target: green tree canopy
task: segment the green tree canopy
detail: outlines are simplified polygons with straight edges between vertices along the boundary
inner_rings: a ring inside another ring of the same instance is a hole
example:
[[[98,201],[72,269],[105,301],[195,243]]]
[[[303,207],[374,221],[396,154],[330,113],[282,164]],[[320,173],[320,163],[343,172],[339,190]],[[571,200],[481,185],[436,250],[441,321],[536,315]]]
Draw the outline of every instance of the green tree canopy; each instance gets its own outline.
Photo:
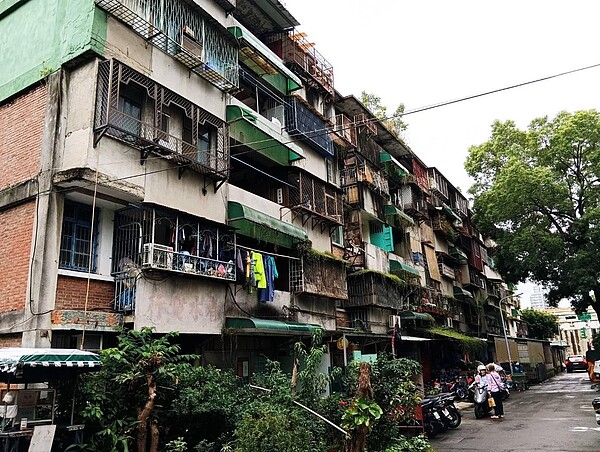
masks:
[[[546,117],[534,119],[525,131],[518,129],[513,121],[494,122],[490,139],[481,145],[471,147],[465,167],[475,183],[470,191],[474,196],[475,219],[481,231],[495,240],[494,258],[498,268],[510,283],[529,279],[550,288],[548,298],[551,305],[556,305],[560,299],[568,298],[577,312],[584,312],[590,305],[600,313],[600,258],[600,179],[600,114],[594,110],[571,113],[561,112],[552,120]]]
[[[401,137],[404,131],[408,128],[408,124],[403,121],[402,115],[404,114],[405,108],[403,103],[400,104],[391,116],[388,116],[387,107],[381,104],[381,98],[373,94],[362,91],[360,100],[373,114],[376,117],[381,120],[382,124],[397,136]]]
[[[550,339],[556,335],[558,330],[558,319],[555,315],[542,311],[530,309],[521,310],[521,319],[525,320],[528,324],[528,337],[530,338],[543,340]]]

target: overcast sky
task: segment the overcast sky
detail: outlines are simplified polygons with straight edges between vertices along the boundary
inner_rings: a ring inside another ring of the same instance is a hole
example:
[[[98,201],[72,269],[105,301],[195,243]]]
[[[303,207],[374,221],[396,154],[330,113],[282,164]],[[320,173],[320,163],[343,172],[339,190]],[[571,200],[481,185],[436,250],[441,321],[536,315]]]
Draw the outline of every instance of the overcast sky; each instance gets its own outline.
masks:
[[[335,86],[342,95],[355,94],[358,98],[362,90],[378,95],[391,114],[400,103],[404,103],[406,111],[502,88],[600,63],[600,1],[510,0],[499,1],[393,0],[284,0],[285,5],[301,24],[298,28],[324,57],[333,65]],[[600,109],[600,67],[420,113],[404,116],[409,127],[404,140],[428,166],[435,166],[465,194],[471,182],[464,169],[464,163],[470,146],[480,144],[488,139],[493,120],[514,120],[520,128],[526,128],[532,119],[542,116],[554,117],[561,110],[572,112],[584,109]]]

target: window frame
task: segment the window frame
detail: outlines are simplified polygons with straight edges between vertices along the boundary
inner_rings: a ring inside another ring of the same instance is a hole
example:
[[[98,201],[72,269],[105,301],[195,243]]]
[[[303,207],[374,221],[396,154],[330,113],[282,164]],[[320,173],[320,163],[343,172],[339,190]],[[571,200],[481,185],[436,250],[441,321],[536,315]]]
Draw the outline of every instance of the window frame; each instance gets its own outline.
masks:
[[[92,206],[67,199],[64,201],[63,216],[61,224],[61,230],[58,265],[59,268],[72,271],[97,273],[97,263],[98,257],[97,253],[98,247],[98,241],[99,209],[96,209],[94,214]],[[91,269],[89,266],[89,253],[78,253],[76,246],[78,240],[81,241],[78,237],[77,230],[83,228],[88,229],[84,233],[92,230],[93,224],[93,235],[90,240],[85,240],[85,243],[89,245],[90,252],[92,256],[91,265]],[[69,234],[70,242],[70,249],[65,248],[65,233],[67,224],[74,226]],[[86,260],[85,265],[77,265],[77,254],[86,256]],[[74,209],[74,217],[69,217],[66,213],[68,205],[72,205]],[[68,253],[69,263],[63,263],[63,252]],[[89,217],[83,218],[77,213],[89,212]]]

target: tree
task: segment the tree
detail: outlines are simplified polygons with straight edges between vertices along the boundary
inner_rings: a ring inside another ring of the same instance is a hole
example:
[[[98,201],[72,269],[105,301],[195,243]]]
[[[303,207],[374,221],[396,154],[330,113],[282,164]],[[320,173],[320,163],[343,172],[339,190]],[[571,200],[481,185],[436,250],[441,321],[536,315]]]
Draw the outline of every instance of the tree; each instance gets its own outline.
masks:
[[[170,388],[174,388],[181,372],[189,368],[189,364],[184,364],[198,357],[194,355],[181,355],[179,345],[171,343],[178,333],[173,332],[156,338],[151,328],[143,328],[139,331],[131,330],[122,332],[118,338],[118,347],[102,350],[103,370],[87,380],[88,387],[85,392],[87,399],[83,417],[99,425],[96,433],[91,439],[88,450],[128,450],[128,437],[135,427],[137,434],[137,452],[158,451],[159,441],[159,417],[156,409],[166,401],[165,392]]]
[[[373,94],[362,91],[361,96],[361,102],[372,112],[374,116],[380,120],[384,126],[385,126],[397,136],[401,137],[404,131],[408,128],[408,124],[404,122],[402,117],[406,108],[402,102],[390,117],[388,118],[387,107],[381,104],[381,98]]]
[[[513,121],[494,122],[490,139],[484,143],[470,148],[465,167],[475,182],[470,191],[474,196],[475,219],[481,231],[495,240],[494,259],[498,269],[510,283],[531,280],[549,288],[548,302],[555,307],[562,298],[569,299],[577,313],[584,312],[589,305],[600,314],[600,261],[598,257],[600,248],[600,114],[594,110],[573,113],[561,112],[552,121],[546,117],[534,119],[525,131],[518,129]]]
[[[530,309],[521,310],[521,319],[527,322],[528,326],[528,337],[535,339],[545,340],[550,339],[556,335],[558,331],[558,319],[555,315],[542,311]]]

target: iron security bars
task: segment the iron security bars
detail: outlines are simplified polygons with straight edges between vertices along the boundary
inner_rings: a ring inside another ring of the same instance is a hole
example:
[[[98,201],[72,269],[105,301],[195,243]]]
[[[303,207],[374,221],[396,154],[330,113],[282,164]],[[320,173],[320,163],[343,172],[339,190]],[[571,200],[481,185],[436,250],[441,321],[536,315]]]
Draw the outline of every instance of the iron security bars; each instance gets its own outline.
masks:
[[[238,44],[228,31],[195,4],[172,0],[95,0],[96,5],[128,26],[145,40],[157,48],[172,56],[196,73],[220,89],[227,92],[235,90],[238,83]]]
[[[112,59],[99,63],[97,95],[95,118],[96,144],[104,133],[122,141],[142,151],[142,158],[146,157],[150,152],[161,155],[181,165],[218,180],[226,180],[229,174],[229,135],[227,123],[184,98],[116,60]],[[189,123],[190,129],[186,140],[169,134],[166,113],[170,107],[182,111],[183,119]],[[208,128],[214,131],[208,146],[203,147],[201,141],[202,131]],[[133,89],[140,93],[140,99],[131,102],[126,91]],[[152,124],[144,120],[151,117]]]

